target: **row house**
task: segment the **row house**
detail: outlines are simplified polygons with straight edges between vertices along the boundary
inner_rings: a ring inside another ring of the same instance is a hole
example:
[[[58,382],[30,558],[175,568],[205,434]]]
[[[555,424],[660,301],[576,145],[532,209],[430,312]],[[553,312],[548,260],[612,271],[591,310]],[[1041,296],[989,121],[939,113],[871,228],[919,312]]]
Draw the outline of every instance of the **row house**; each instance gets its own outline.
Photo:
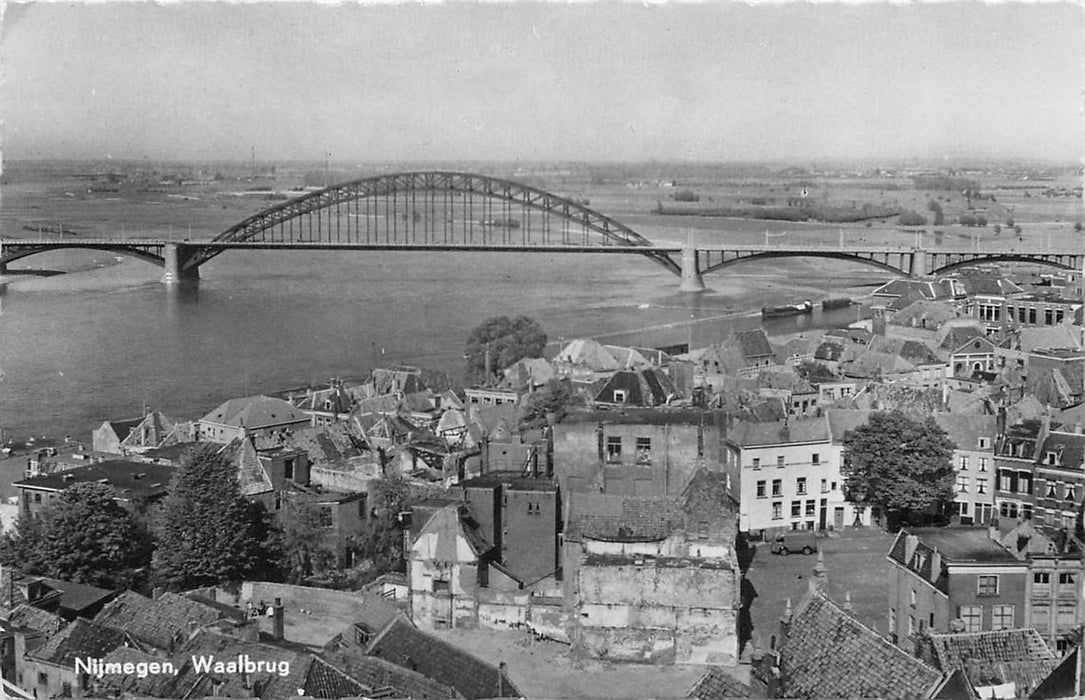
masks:
[[[1005,413],[1000,409],[998,418],[999,430],[995,452],[995,467],[997,471],[997,481],[995,487],[995,504],[996,517],[1007,520],[1032,519],[1034,503],[1033,482],[1039,450],[1049,430],[1049,419],[1040,420],[1030,419],[1005,427]],[[1054,512],[1055,502],[1051,501],[1046,508]],[[1065,496],[1064,492],[1052,494],[1052,498]],[[1045,514],[1045,519],[1050,519],[1051,515]]]
[[[888,623],[892,642],[912,650],[919,635],[935,632],[979,632],[1015,629],[1024,626],[1028,564],[1014,556],[991,537],[988,528],[949,527],[945,528],[919,528],[899,533],[887,556],[892,566],[889,589]]]
[[[1038,442],[1034,471],[1031,475],[1033,484],[1031,489],[1032,519],[1038,525],[1064,528],[1073,532],[1085,491],[1085,439],[1080,426],[1074,426],[1068,430],[1061,428],[1047,431]],[[1023,474],[1018,474],[1018,496],[1028,495],[1024,487],[1029,484]],[[1009,477],[1007,486],[1013,486],[1011,473]]]
[[[196,440],[227,444],[241,437],[269,437],[282,432],[288,433],[293,429],[303,427],[311,423],[310,417],[287,401],[263,395],[229,399],[201,418],[196,425]]]
[[[996,473],[994,463],[996,428],[996,416],[982,414],[935,413],[932,418],[943,429],[954,444],[953,463],[956,471],[955,502],[956,514],[960,523],[966,525],[983,525],[991,522],[994,514]]]
[[[830,418],[824,415],[813,419],[793,419],[765,423],[743,422],[737,425],[726,440],[728,472],[737,474],[740,507],[739,530],[768,538],[780,531],[837,529],[856,524],[869,524],[869,513],[844,498],[844,479],[841,472],[843,445],[834,442]]]

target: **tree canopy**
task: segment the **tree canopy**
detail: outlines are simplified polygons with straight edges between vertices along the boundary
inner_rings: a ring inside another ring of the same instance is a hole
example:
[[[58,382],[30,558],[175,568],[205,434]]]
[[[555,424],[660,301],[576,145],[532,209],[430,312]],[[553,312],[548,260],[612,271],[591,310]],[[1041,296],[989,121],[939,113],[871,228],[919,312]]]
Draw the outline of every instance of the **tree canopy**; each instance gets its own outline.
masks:
[[[107,588],[133,588],[140,584],[150,562],[151,546],[149,535],[132,514],[116,501],[112,489],[100,483],[77,483],[63,490],[55,503],[43,511],[38,518],[22,517],[13,532],[5,534],[0,551],[0,561],[28,573],[47,576]]]
[[[554,414],[556,420],[560,421],[570,406],[576,405],[577,397],[572,390],[569,382],[564,380],[552,379],[548,383],[529,394],[524,398],[521,408],[521,423],[528,426],[538,426],[546,423],[548,414]]]
[[[468,375],[473,378],[488,380],[499,375],[501,371],[522,359],[540,357],[546,345],[547,337],[540,325],[534,320],[525,316],[510,317],[501,316],[488,319],[471,331],[467,339],[465,351]],[[487,346],[490,358],[490,376],[486,377],[487,355]]]
[[[159,517],[156,548],[152,559],[156,583],[174,589],[239,582],[249,578],[264,579],[278,578],[280,570],[280,543],[270,523],[266,510],[260,505],[249,501],[242,496],[235,466],[219,453],[216,446],[206,445],[189,452],[173,481]]]
[[[407,506],[410,500],[410,489],[407,481],[397,474],[391,472],[369,483],[368,498],[370,513],[363,532],[353,540],[355,552],[363,561],[365,572],[363,584],[384,573],[395,570],[399,567],[404,555],[402,533],[398,516]]]
[[[850,431],[844,437],[847,498],[861,504],[871,506],[883,513],[891,530],[905,524],[924,524],[943,518],[954,497],[955,474],[952,462],[954,446],[946,434],[929,415],[921,419],[912,418],[901,410],[873,413],[866,424]]]

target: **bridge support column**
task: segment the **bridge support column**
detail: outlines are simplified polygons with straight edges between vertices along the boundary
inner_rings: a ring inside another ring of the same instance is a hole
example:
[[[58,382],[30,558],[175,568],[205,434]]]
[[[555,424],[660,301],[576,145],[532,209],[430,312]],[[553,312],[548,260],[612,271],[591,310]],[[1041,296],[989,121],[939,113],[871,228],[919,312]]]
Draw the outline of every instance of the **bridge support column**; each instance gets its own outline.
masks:
[[[161,281],[166,284],[174,284],[189,281],[199,280],[198,268],[185,268],[186,264],[192,256],[192,251],[189,246],[173,243],[168,243],[163,246],[164,272]]]
[[[914,279],[927,276],[927,251],[921,248],[915,248],[912,253],[910,269],[910,277]]]
[[[687,246],[682,249],[681,264],[681,279],[679,291],[685,293],[694,293],[703,292],[705,288],[698,264],[698,251],[692,246]]]

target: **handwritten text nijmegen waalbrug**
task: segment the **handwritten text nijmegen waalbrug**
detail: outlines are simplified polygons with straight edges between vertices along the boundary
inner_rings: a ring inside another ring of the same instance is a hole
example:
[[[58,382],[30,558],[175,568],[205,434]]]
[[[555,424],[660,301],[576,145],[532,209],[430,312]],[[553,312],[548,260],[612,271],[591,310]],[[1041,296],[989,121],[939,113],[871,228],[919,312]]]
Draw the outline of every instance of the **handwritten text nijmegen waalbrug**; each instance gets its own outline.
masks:
[[[286,676],[290,673],[290,662],[283,660],[255,659],[245,654],[220,660],[213,655],[192,655],[190,659],[193,670],[197,673],[211,673],[229,675],[268,673]],[[101,678],[107,675],[134,675],[139,678],[144,678],[150,675],[177,675],[179,671],[178,667],[170,661],[132,662],[115,662],[93,657],[76,658],[75,665],[75,673],[83,673],[96,678]]]

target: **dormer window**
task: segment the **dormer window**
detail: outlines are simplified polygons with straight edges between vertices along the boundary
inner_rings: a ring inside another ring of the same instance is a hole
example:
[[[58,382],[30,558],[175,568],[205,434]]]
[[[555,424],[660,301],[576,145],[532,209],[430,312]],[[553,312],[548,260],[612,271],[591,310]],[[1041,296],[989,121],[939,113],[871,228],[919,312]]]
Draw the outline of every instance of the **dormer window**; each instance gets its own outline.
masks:
[[[978,437],[978,449],[987,449],[991,446],[990,437]]]
[[[1044,463],[1048,465],[1059,465],[1061,460],[1058,452],[1052,451],[1048,451],[1045,455]]]

